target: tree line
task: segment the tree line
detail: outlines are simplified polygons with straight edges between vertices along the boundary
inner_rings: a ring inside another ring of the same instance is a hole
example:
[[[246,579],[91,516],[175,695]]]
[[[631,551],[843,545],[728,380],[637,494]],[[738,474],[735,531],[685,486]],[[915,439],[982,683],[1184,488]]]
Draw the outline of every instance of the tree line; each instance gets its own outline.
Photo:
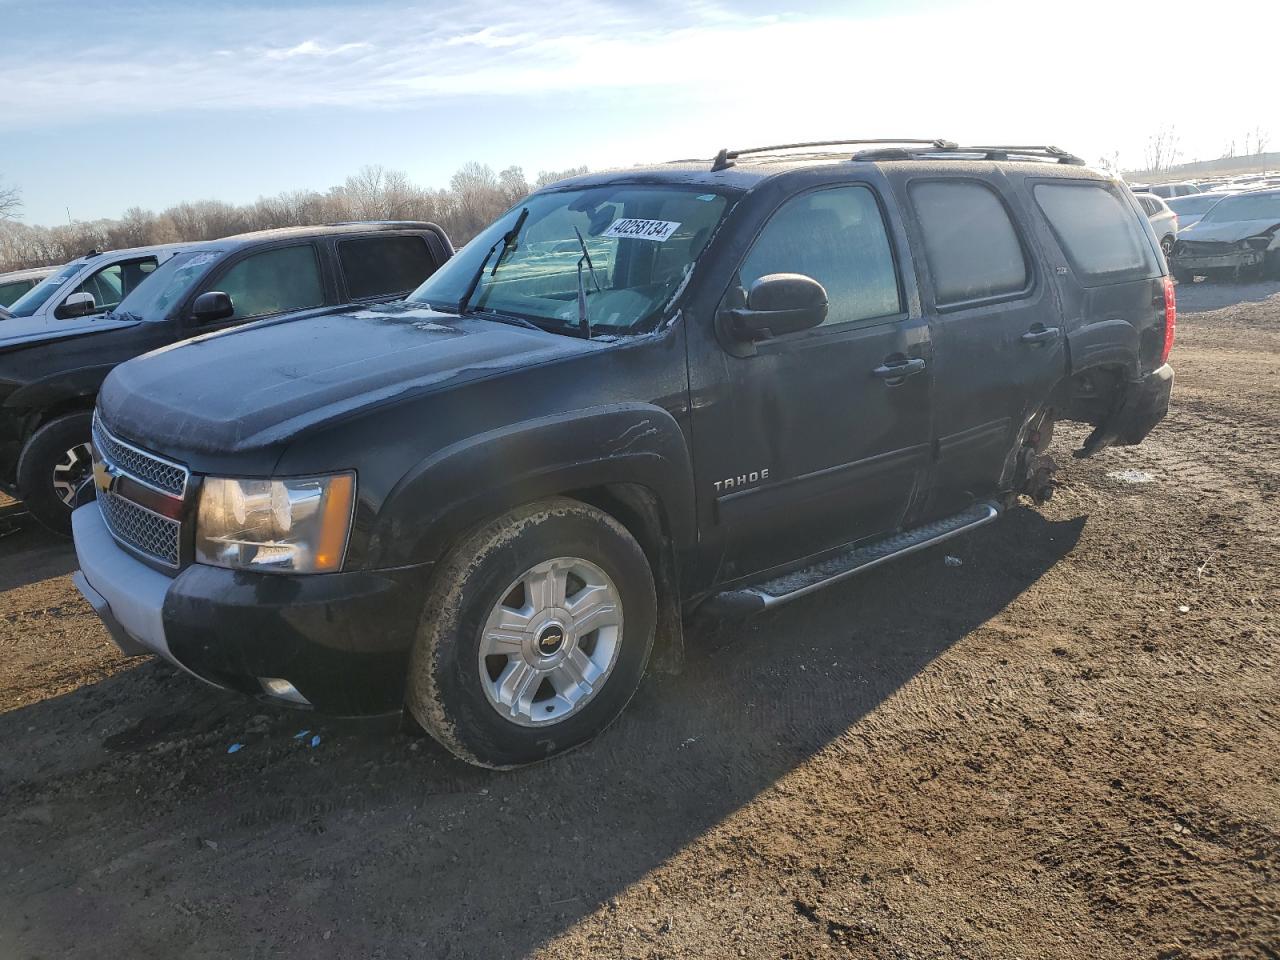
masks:
[[[239,233],[279,227],[313,225],[351,220],[425,220],[440,224],[459,247],[530,191],[554,181],[588,172],[586,167],[541,172],[530,182],[518,165],[496,172],[490,166],[470,161],[451,177],[448,188],[425,188],[412,183],[406,173],[371,164],[328,190],[290,190],[243,205],[211,200],[179,203],[158,213],[138,207],[129,208],[121,218],[80,221],[53,227],[27,225],[11,219],[0,223],[0,272],[30,267],[65,263],[94,249],[101,251],[180,241],[213,240]],[[8,190],[9,205],[0,204],[0,222],[17,213],[19,205],[16,191]]]

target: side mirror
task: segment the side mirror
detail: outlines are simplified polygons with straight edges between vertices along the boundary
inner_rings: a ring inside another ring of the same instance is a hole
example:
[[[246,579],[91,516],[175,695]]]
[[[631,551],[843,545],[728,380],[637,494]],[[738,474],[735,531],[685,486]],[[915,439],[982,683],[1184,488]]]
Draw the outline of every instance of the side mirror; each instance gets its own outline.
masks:
[[[192,318],[199,323],[207,323],[228,318],[234,315],[235,309],[230,296],[224,292],[218,291],[209,291],[199,295],[194,302],[192,309]]]
[[[69,319],[87,316],[97,312],[96,302],[92,294],[82,291],[70,295],[63,304],[59,306],[55,312],[55,316],[59,319]]]
[[[827,318],[828,298],[824,287],[814,279],[800,274],[779,273],[763,276],[753,283],[747,295],[747,306],[728,310],[729,332],[739,340],[758,341],[817,327]]]

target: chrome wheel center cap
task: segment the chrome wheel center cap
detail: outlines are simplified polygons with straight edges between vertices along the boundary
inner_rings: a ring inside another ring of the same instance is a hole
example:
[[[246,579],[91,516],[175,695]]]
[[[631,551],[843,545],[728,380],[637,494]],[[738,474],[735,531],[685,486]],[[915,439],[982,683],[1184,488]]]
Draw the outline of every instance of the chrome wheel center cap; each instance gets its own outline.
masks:
[[[566,640],[566,634],[564,629],[560,624],[552,622],[543,627],[537,639],[537,650],[544,657],[552,656],[560,651]]]

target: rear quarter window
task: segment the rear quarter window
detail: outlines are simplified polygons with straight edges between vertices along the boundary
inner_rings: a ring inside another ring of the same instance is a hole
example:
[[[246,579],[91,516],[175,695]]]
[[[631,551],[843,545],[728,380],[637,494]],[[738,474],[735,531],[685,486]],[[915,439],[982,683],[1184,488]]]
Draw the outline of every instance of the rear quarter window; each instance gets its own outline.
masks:
[[[1034,187],[1035,199],[1079,279],[1086,285],[1097,285],[1158,277],[1161,271],[1141,220],[1117,189],[1107,184],[1092,182],[1042,183]]]
[[[1014,297],[1029,289],[1031,275],[1022,244],[1002,199],[991,189],[978,181],[956,180],[916,181],[909,188],[912,204],[922,231],[926,257],[933,281],[936,303],[940,307]]]
[[[388,236],[343,240],[338,245],[338,253],[350,297],[355,300],[398,294],[406,294],[415,289],[434,272],[436,264],[424,240],[416,236]]]

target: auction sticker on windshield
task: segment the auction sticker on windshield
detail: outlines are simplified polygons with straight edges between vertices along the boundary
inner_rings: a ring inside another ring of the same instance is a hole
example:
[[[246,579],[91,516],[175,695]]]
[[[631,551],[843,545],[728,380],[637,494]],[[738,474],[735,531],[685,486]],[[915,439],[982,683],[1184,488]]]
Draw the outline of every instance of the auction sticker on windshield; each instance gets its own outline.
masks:
[[[679,226],[679,222],[627,218],[615,220],[600,236],[608,238],[624,238],[643,239],[658,242],[663,242],[670,238]]]

